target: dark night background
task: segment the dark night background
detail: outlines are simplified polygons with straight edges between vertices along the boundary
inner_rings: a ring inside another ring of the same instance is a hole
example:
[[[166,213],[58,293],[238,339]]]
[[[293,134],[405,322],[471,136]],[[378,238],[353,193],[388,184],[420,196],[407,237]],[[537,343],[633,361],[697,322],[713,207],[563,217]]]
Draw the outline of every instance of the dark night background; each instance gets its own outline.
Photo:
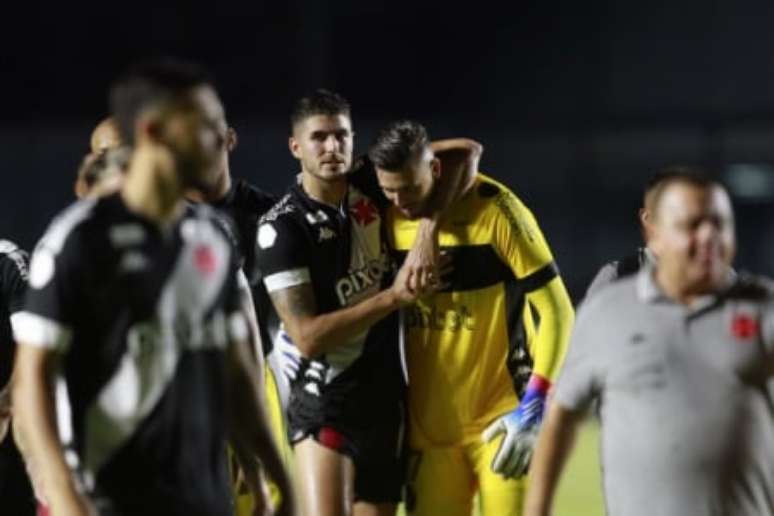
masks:
[[[296,97],[320,85],[340,91],[352,101],[357,152],[363,152],[381,124],[405,116],[425,122],[434,137],[465,135],[478,139],[486,146],[481,169],[506,183],[533,209],[557,257],[571,292],[577,300],[600,263],[632,251],[639,241],[636,213],[644,180],[661,165],[680,163],[706,165],[733,189],[738,221],[740,268],[774,275],[774,2],[688,0],[658,3],[620,1],[446,2],[289,0],[285,2],[133,3],[94,4],[25,2],[4,6],[0,21],[0,165],[4,177],[0,218],[0,234],[30,249],[52,216],[72,200],[72,183],[93,126],[106,114],[106,93],[111,80],[134,59],[160,54],[184,56],[202,62],[212,71],[241,144],[232,156],[232,173],[276,193],[282,192],[298,169],[287,150],[288,112]]]

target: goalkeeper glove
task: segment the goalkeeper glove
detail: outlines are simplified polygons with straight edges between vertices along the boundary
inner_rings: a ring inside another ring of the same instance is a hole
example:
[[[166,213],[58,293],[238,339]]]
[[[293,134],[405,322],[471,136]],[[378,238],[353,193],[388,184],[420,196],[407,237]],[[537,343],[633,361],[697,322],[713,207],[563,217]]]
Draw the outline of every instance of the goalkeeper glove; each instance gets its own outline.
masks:
[[[482,435],[484,441],[489,442],[500,434],[504,435],[491,465],[492,471],[505,477],[518,477],[526,474],[543,417],[547,393],[551,385],[549,381],[533,373],[526,387],[525,393],[517,409],[500,417],[487,427]]]

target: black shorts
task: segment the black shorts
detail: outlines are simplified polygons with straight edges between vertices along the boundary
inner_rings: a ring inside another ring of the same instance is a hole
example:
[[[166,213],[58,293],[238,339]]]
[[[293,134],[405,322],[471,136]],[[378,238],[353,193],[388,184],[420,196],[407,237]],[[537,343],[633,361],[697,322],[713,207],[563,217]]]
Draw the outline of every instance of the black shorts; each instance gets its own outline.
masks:
[[[311,394],[299,383],[291,388],[288,410],[288,434],[292,445],[312,436],[320,444],[352,458],[355,468],[355,500],[373,503],[397,503],[401,501],[405,477],[405,448],[404,444],[405,412],[405,388],[401,379],[395,380],[394,376],[384,376],[384,371],[370,375],[358,375],[356,382],[353,377],[359,372],[354,367],[354,371],[347,371],[330,386],[317,386],[321,389],[319,395]]]

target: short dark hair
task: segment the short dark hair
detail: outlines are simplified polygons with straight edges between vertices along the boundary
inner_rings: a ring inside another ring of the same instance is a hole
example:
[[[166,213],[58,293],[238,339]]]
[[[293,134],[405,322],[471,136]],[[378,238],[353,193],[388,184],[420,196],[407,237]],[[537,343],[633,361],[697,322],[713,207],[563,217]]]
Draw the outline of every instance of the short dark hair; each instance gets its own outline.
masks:
[[[665,192],[671,185],[680,183],[702,189],[707,189],[716,187],[725,188],[719,182],[711,178],[705,170],[699,167],[678,165],[667,167],[654,174],[648,182],[645,189],[645,199],[644,197],[645,208],[655,212]]]
[[[291,130],[295,128],[297,124],[312,116],[319,115],[335,116],[340,115],[350,116],[350,104],[344,97],[337,93],[324,89],[317,89],[310,94],[302,97],[295,103],[290,116]]]
[[[381,130],[368,152],[368,156],[375,166],[384,170],[400,170],[411,160],[421,155],[429,144],[428,133],[422,125],[414,121],[402,120],[393,123]]]
[[[130,145],[134,145],[134,130],[137,118],[142,111],[150,106],[174,100],[194,88],[205,85],[214,85],[211,78],[198,64],[171,58],[159,58],[138,63],[129,68],[112,86],[110,92],[110,108],[123,141]]]

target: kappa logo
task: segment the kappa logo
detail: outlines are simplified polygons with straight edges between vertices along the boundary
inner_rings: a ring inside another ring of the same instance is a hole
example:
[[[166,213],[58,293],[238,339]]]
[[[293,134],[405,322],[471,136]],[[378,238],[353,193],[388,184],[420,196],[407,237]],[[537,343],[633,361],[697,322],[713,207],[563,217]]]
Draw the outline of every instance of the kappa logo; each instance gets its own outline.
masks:
[[[306,220],[311,224],[317,224],[325,222],[329,220],[329,217],[321,210],[319,210],[315,213],[306,213]]]
[[[336,233],[331,229],[327,227],[322,227],[319,233],[318,242],[321,242],[332,239],[336,237]]]

